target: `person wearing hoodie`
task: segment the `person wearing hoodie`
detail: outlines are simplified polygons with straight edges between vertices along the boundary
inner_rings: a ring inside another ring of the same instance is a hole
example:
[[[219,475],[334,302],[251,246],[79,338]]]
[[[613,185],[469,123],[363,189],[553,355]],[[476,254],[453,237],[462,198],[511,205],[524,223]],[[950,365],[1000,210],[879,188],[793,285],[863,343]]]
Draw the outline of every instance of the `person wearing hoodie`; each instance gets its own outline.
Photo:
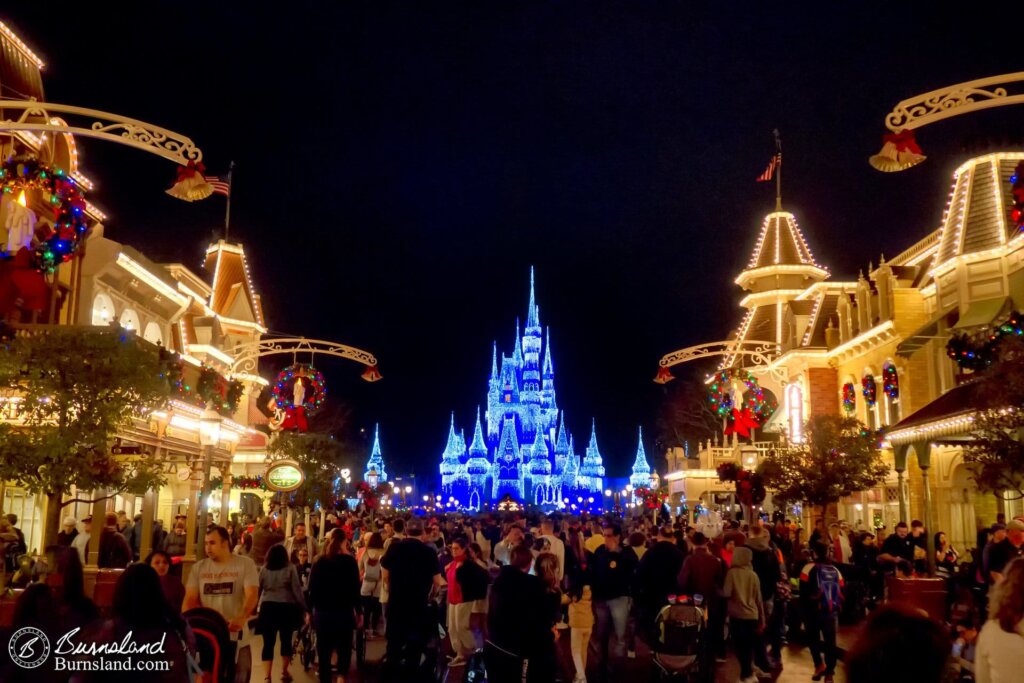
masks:
[[[777,586],[784,577],[779,556],[776,549],[771,543],[768,531],[758,524],[751,527],[746,546],[752,551],[752,567],[759,580],[761,593],[767,620],[770,625],[781,625],[783,621],[773,618],[773,613],[776,607],[774,598]],[[755,645],[754,658],[755,667],[765,672],[778,666],[781,656],[782,634],[781,629],[769,627],[759,636]],[[766,656],[770,644],[772,662]],[[780,604],[778,609],[784,609],[784,605]]]
[[[364,624],[367,628],[366,637],[374,638],[378,630],[381,613],[382,570],[380,560],[384,553],[383,547],[384,541],[379,533],[374,532],[368,535],[365,550],[357,562],[360,571],[361,583],[360,593],[364,620]]]
[[[752,552],[747,546],[737,546],[733,552],[731,566],[726,575],[722,594],[726,598],[730,627],[741,670],[741,683],[756,683],[757,679],[754,675],[752,658],[757,635],[763,631],[766,623],[765,611],[759,579],[752,567]]]

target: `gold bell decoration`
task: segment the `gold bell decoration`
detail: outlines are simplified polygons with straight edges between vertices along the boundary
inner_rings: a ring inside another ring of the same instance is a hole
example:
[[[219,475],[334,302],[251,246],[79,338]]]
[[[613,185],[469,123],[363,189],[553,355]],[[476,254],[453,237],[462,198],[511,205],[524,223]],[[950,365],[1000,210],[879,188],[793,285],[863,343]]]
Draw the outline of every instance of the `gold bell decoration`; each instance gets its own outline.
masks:
[[[879,153],[870,157],[869,162],[875,169],[885,172],[893,172],[905,170],[922,162],[927,158],[922,152],[915,139],[915,135],[913,129],[906,129],[895,133],[890,133],[883,136],[883,147]]]
[[[176,181],[172,187],[166,191],[170,196],[190,202],[205,199],[214,193],[214,187],[208,183],[204,177],[205,167],[201,162],[189,161],[187,165],[178,168]]]
[[[376,365],[368,365],[361,376],[362,379],[368,382],[375,382],[381,380],[382,376]]]
[[[656,376],[653,381],[656,383],[664,385],[674,380],[675,378],[667,367],[659,367]]]

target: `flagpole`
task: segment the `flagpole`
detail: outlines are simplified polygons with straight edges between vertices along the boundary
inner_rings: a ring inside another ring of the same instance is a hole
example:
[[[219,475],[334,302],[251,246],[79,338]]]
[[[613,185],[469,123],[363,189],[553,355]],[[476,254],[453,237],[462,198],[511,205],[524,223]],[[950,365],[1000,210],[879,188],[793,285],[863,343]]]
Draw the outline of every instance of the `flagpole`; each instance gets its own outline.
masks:
[[[227,176],[228,184],[228,189],[226,205],[225,228],[225,236],[224,234],[225,241],[229,241],[230,221],[231,195],[232,193],[232,179],[234,164],[232,160],[229,165],[229,171]]]
[[[774,129],[773,132],[775,139],[777,156],[776,183],[777,194],[776,199],[776,211],[782,211],[781,185],[781,177],[782,173],[781,168],[782,164],[781,155],[781,141],[780,134],[778,129]]]

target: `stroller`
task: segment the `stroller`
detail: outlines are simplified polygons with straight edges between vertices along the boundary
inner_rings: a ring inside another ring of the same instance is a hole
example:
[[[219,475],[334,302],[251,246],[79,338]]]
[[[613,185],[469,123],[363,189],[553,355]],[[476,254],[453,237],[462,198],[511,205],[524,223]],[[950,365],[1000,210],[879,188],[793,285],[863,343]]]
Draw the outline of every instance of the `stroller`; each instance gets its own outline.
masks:
[[[305,623],[293,635],[293,655],[301,664],[306,672],[313,669],[317,666],[316,633],[311,623]]]
[[[707,623],[706,610],[697,602],[691,602],[687,600],[667,605],[658,614],[655,622],[656,640],[652,648],[654,652],[654,660],[659,679],[680,677],[690,681],[701,674],[701,669],[705,669],[705,675],[710,675],[711,666],[706,662],[707,654],[704,639]]]
[[[197,608],[186,611],[183,616],[194,634],[197,646],[198,664],[202,671],[202,683],[247,683],[251,673],[251,650],[248,644],[243,645],[231,639],[227,622],[221,614],[209,608]]]

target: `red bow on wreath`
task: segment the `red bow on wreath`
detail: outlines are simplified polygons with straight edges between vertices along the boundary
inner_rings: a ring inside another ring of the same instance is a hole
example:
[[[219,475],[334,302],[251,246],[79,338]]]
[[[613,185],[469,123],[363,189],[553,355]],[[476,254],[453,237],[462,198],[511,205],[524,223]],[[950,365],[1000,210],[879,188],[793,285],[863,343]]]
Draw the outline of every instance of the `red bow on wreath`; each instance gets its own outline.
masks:
[[[285,409],[285,418],[281,426],[281,430],[286,431],[293,429],[303,432],[308,431],[308,423],[305,412],[303,407]]]
[[[177,169],[177,173],[176,182],[180,182],[187,179],[194,177],[197,173],[201,175],[205,173],[205,165],[201,162],[189,161],[186,166],[179,166]]]
[[[751,430],[760,426],[749,409],[745,407],[741,410],[733,408],[732,418],[730,424],[725,428],[724,435],[729,436],[735,434],[745,438],[751,438]]]
[[[189,161],[186,165],[177,169],[177,175],[174,185],[165,192],[172,196],[187,201],[195,201],[207,198],[213,193],[213,188],[204,178],[205,166],[202,162]]]

